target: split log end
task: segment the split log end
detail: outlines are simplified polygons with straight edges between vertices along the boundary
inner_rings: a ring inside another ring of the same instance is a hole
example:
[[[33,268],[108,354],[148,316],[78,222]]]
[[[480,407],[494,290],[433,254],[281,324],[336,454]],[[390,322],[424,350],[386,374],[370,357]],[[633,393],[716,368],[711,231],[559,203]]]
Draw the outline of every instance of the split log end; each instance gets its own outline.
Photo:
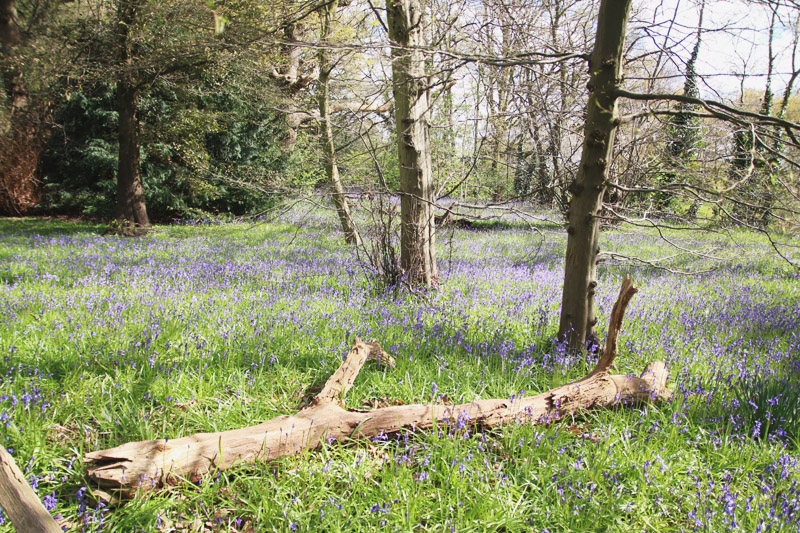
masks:
[[[665,363],[660,361],[656,361],[648,364],[639,378],[650,384],[650,391],[656,395],[657,399],[669,400],[673,394],[666,386],[669,375],[668,369]]]
[[[162,484],[160,472],[163,471],[155,461],[167,441],[160,439],[158,440],[127,443],[114,448],[86,453],[83,460],[87,467],[87,475],[100,487],[111,491],[115,494],[129,499],[142,487],[153,488]],[[134,473],[141,470],[143,465],[145,470],[155,472],[151,475],[142,477]]]
[[[63,530],[45,508],[37,495],[33,490],[11,456],[4,447],[0,445],[0,507],[9,518],[16,531],[33,531],[47,533],[61,532]]]

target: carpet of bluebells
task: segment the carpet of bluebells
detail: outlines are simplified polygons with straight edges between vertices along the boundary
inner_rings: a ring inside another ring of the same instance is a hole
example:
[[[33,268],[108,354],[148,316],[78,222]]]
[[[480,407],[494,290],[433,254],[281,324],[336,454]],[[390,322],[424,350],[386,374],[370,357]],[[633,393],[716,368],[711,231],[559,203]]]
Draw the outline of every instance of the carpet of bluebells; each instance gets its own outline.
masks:
[[[516,424],[492,431],[477,431],[458,421],[443,421],[433,431],[379,436],[371,440],[332,444],[297,456],[209,475],[198,484],[171,487],[115,507],[101,502],[85,475],[82,454],[132,441],[238,428],[298,410],[335,369],[356,335],[379,340],[397,359],[396,369],[366,365],[346,399],[348,407],[367,408],[413,403],[452,403],[541,392],[584,375],[594,362],[592,354],[570,354],[555,341],[563,272],[564,232],[560,225],[543,223],[534,228],[510,223],[451,231],[439,239],[442,287],[424,296],[380,289],[367,275],[369,270],[340,241],[334,218],[322,213],[272,224],[197,223],[172,225],[140,238],[103,237],[101,228],[87,223],[40,220],[0,220],[0,438],[52,514],[77,531],[800,531],[800,276],[755,235],[737,234],[734,260],[709,273],[687,276],[636,263],[609,260],[601,265],[598,295],[600,337],[623,276],[630,273],[641,290],[631,302],[620,340],[619,373],[639,373],[650,360],[666,360],[675,397],[667,403],[600,410],[546,426]],[[652,231],[618,228],[602,233],[602,249],[652,259],[674,253]],[[705,246],[715,237],[684,232],[670,237],[681,247]],[[685,257],[680,267],[702,267],[702,258]],[[0,514],[0,533],[13,529]]]

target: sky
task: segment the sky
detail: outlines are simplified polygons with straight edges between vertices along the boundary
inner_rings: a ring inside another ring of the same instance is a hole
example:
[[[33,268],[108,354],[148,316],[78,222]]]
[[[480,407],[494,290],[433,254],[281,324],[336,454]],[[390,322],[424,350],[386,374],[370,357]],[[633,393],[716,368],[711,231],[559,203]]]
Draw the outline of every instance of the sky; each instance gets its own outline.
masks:
[[[762,92],[765,85],[768,60],[768,31],[771,13],[767,7],[744,0],[706,0],[703,27],[704,31],[697,66],[698,73],[705,76],[700,88],[703,97],[721,96],[738,99],[741,89],[742,77],[735,74],[748,73],[744,80],[744,87]],[[650,46],[662,45],[665,34],[669,33],[669,48],[677,53],[683,61],[687,60],[696,39],[695,34],[699,13],[699,0],[640,0],[634,3],[635,17],[632,21],[631,30],[658,23],[650,33],[658,35],[658,39],[651,39]],[[781,97],[792,70],[791,57],[793,36],[792,19],[797,17],[799,10],[784,8],[778,11],[778,21],[773,40],[773,53],[776,57],[772,92]],[[669,23],[678,7],[674,25],[670,28]]]

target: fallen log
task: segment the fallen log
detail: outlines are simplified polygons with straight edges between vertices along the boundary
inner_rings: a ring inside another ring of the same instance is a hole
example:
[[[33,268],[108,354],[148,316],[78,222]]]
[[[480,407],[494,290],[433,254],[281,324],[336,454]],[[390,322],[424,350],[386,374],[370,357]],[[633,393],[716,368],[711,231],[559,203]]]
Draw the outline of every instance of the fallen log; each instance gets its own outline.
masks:
[[[325,442],[371,437],[381,434],[393,434],[405,429],[430,429],[437,421],[459,419],[475,426],[493,427],[512,422],[548,423],[588,409],[613,406],[625,401],[649,401],[668,398],[671,393],[666,387],[668,372],[663,362],[650,363],[640,377],[610,374],[609,370],[616,355],[616,340],[627,303],[636,291],[630,278],[626,278],[612,312],[607,345],[594,370],[584,378],[537,395],[508,399],[486,399],[458,405],[406,405],[367,410],[344,410],[341,400],[354,382],[360,370],[369,358],[392,361],[377,342],[366,343],[357,338],[341,365],[307,407],[292,415],[279,416],[255,426],[222,432],[202,433],[172,440],[161,439],[129,443],[113,448],[86,454],[88,475],[102,487],[125,497],[166,484],[198,480],[210,472],[257,461],[266,461],[316,448]]]
[[[16,531],[25,532],[60,533],[62,529],[46,509],[4,446],[0,446],[0,507],[9,518]]]
[[[450,226],[463,229],[471,229],[475,227],[473,220],[466,218],[453,216],[451,211],[449,211],[442,215],[435,215],[434,219],[436,227],[441,227]]]

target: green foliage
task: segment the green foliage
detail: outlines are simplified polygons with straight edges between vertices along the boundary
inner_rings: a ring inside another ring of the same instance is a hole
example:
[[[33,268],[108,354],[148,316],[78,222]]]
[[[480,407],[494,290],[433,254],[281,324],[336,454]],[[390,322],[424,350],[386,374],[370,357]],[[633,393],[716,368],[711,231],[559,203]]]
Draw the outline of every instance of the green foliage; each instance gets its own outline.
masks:
[[[736,218],[750,225],[766,227],[772,221],[769,212],[775,204],[776,195],[780,194],[780,188],[776,186],[776,176],[784,172],[776,157],[765,157],[764,153],[769,153],[769,148],[760,140],[755,139],[752,131],[748,129],[736,129],[734,133],[733,157],[731,163],[729,179],[733,182],[737,182],[741,201],[732,203],[731,210]],[[771,98],[771,94],[768,90],[764,98]],[[765,100],[764,106],[768,105]]]
[[[266,79],[263,51],[244,49],[219,29],[234,11],[253,23],[255,15],[244,8],[254,3],[187,3],[170,1],[141,3],[131,22],[126,59],[122,59],[117,7],[125,6],[124,1],[101,4],[69,3],[52,12],[47,38],[38,35],[31,39],[39,51],[31,63],[50,64],[42,49],[61,63],[35,82],[52,88],[52,122],[58,125],[50,136],[38,173],[44,187],[43,212],[111,218],[116,214],[117,131],[116,82],[124,73],[139,87],[138,110],[141,172],[149,218],[159,221],[207,213],[237,215],[264,210],[276,201],[275,190],[289,182],[314,180],[314,176],[300,176],[293,158],[280,152],[283,124],[277,103]],[[258,5],[259,33],[274,20],[266,16],[273,7]],[[34,15],[23,9],[26,20]]]
[[[746,129],[736,129],[733,136],[734,140],[732,166],[734,170],[740,172],[744,171],[749,167],[754,164],[753,150],[754,146],[752,133]]]
[[[514,173],[513,189],[516,196],[529,196],[531,200],[535,200],[542,205],[553,205],[564,200],[558,197],[564,192],[553,186],[551,172],[547,160],[546,154],[538,149],[527,155],[519,152]]]
[[[284,156],[285,174],[285,187],[293,190],[306,192],[328,183],[325,168],[319,157],[319,140],[316,136],[300,132],[292,153]]]
[[[59,213],[81,214],[106,218],[113,217],[115,207],[117,156],[116,132],[118,119],[114,106],[114,91],[108,84],[97,84],[93,89],[72,93],[62,104],[56,116],[56,120],[60,127],[51,137],[40,168],[46,194],[43,200],[44,208]]]
[[[531,195],[534,191],[536,180],[537,171],[539,168],[538,159],[535,154],[530,158],[524,160],[521,156],[519,163],[516,167],[514,173],[513,189],[516,196]]]
[[[258,110],[246,105],[229,90],[211,91],[209,80],[203,80],[206,85],[177,85],[162,81],[157,82],[140,98],[141,146],[141,168],[148,209],[153,220],[164,220],[207,213],[240,215],[267,207],[275,200],[268,190],[269,184],[279,180],[291,164],[289,158],[281,154],[277,141],[281,136],[279,119],[272,113]],[[46,192],[44,208],[53,212],[110,218],[114,216],[116,207],[117,131],[117,113],[115,109],[115,90],[112,85],[99,83],[70,95],[60,107],[55,117],[61,128],[51,137],[42,166],[42,177]]]
[[[670,139],[668,143],[667,149],[671,162],[676,165],[693,161],[697,153],[702,147],[702,127],[698,118],[691,115],[690,112],[695,111],[694,106],[682,105],[678,109],[678,114],[675,115],[669,125],[668,135]]]
[[[342,147],[337,153],[340,173],[346,177],[348,183],[352,183],[366,190],[372,190],[376,188],[380,191],[385,190],[384,186],[390,191],[396,191],[400,189],[398,155],[396,147],[396,138],[393,132],[387,135],[386,139],[382,139],[373,133],[369,133],[374,137],[369,141],[375,149],[365,150],[362,140],[347,135],[347,131],[342,134],[336,137],[336,143]]]
[[[702,126],[699,119],[691,114],[697,111],[697,106],[683,102],[677,105],[677,114],[673,116],[668,129],[669,140],[667,149],[672,165],[679,165],[683,163],[689,163],[695,159],[697,153],[702,146]],[[693,98],[697,98],[699,93],[697,86],[697,74],[695,68],[699,50],[700,40],[700,34],[698,31],[698,38],[686,67],[686,76],[684,84],[684,95]]]

